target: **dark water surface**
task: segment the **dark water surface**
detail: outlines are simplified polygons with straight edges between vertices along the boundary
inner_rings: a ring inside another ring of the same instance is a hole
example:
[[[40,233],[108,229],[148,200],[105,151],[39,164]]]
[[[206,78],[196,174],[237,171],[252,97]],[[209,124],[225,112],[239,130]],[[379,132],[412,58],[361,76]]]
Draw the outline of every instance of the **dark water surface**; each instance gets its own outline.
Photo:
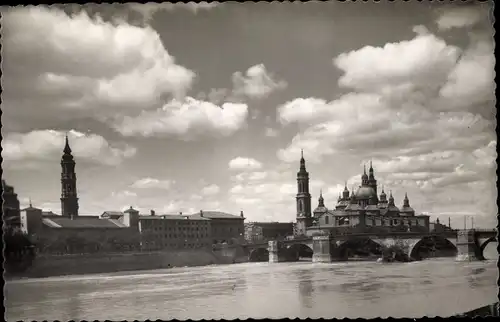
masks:
[[[258,263],[118,273],[19,280],[8,282],[5,288],[6,317],[8,321],[21,320],[91,320],[200,319],[268,318],[299,317],[349,318],[447,316],[471,310],[497,301],[497,262],[496,243],[487,247],[487,257],[493,259],[482,262],[457,262],[452,258],[431,259],[419,262],[387,264],[368,262],[350,262],[326,264],[315,264],[308,262],[271,264]]]

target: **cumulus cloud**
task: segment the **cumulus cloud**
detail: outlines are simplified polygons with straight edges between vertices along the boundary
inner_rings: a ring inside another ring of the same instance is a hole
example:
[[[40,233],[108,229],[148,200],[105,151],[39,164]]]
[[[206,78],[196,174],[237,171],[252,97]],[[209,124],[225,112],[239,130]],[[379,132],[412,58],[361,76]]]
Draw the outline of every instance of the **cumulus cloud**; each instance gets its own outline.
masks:
[[[111,194],[112,197],[119,199],[133,198],[137,197],[137,193],[127,190],[123,190],[121,191],[112,191]]]
[[[288,84],[284,81],[275,79],[272,74],[268,72],[263,64],[258,64],[249,68],[244,75],[240,72],[235,72],[232,77],[233,83],[233,94],[237,96],[243,95],[252,98],[260,99],[266,97],[276,90],[284,89]]]
[[[231,160],[228,165],[230,170],[254,170],[262,168],[262,163],[257,160],[256,160],[252,158],[238,157]]]
[[[471,27],[475,25],[483,19],[487,18],[486,11],[484,7],[479,5],[470,5],[466,6],[458,6],[451,8],[447,7],[440,15],[436,21],[439,29],[443,30],[447,30],[455,28],[460,28]]]
[[[238,208],[244,209],[246,218],[251,221],[276,221],[289,222],[294,220],[296,216],[296,212],[295,197],[297,193],[297,185],[295,181],[297,169],[290,168],[286,170],[272,169],[264,171],[260,170],[252,171],[243,171],[232,176],[233,184],[228,192],[228,196]],[[344,187],[337,184],[328,184],[322,180],[312,179],[310,182],[310,190],[312,195],[312,209],[316,207],[320,190],[323,190],[323,195],[329,206],[333,207],[334,203],[337,199],[338,193],[342,191]],[[262,200],[266,200],[263,204]]]
[[[417,35],[412,39],[391,43],[378,47],[367,46],[336,56],[334,63],[343,73],[339,80],[339,86],[354,91],[329,102],[321,98],[297,98],[278,107],[278,120],[285,126],[298,125],[299,131],[285,148],[278,150],[277,157],[286,162],[296,162],[302,148],[310,163],[334,159],[341,155],[362,159],[372,158],[380,184],[393,189],[413,192],[412,203],[416,208],[441,212],[447,203],[470,207],[471,185],[492,183],[495,177],[496,137],[494,132],[494,68],[493,45],[484,32],[470,33],[469,44],[463,49],[449,44],[420,25],[413,29]],[[487,205],[477,212],[490,214],[495,205],[489,194],[476,203]],[[401,199],[401,195],[394,196]]]
[[[2,143],[3,150],[2,155],[7,164],[12,164],[20,162],[47,161],[55,160],[61,157],[65,142],[65,133],[60,131],[50,130],[37,130],[27,133],[7,133]],[[76,159],[84,160],[107,165],[115,165],[120,164],[123,160],[134,156],[136,152],[135,148],[126,144],[110,144],[106,139],[99,135],[83,133],[72,130],[68,132],[68,136],[71,148]]]
[[[220,192],[220,188],[219,186],[215,184],[212,184],[205,187],[201,190],[202,195],[207,196],[211,196],[216,195]]]
[[[482,51],[477,50],[478,43],[471,46],[459,60],[460,49],[448,45],[441,39],[424,31],[420,31],[414,39],[386,45],[382,47],[364,47],[346,54],[339,55],[335,61],[344,72],[338,83],[357,89],[363,92],[345,94],[337,100],[329,102],[321,99],[311,98],[306,99],[298,98],[278,108],[278,117],[283,124],[297,123],[307,126],[305,130],[294,137],[291,144],[278,152],[279,157],[287,162],[293,160],[302,147],[313,158],[340,152],[361,154],[365,151],[381,154],[391,154],[413,155],[430,152],[436,149],[470,149],[491,142],[491,122],[470,109],[470,105],[475,105],[471,98],[482,97],[474,94],[491,92],[492,80],[488,54],[493,52],[485,45],[480,47]],[[461,105],[453,104],[453,99],[445,100],[443,94],[448,92],[453,93],[448,87],[463,82],[465,88],[470,82],[469,77],[465,77],[466,72],[457,72],[461,65],[470,61],[472,56],[476,61],[486,65],[478,75],[479,79],[474,82],[478,88],[473,90],[474,95],[460,95]],[[400,96],[395,99],[395,92]]]
[[[413,40],[389,43],[381,47],[366,46],[360,49],[341,54],[334,59],[335,66],[344,72],[339,81],[339,85],[359,90],[382,92],[396,88],[411,86],[415,87],[428,86],[428,82],[440,82],[456,64],[461,50],[457,47],[449,45],[443,40],[430,33],[423,26],[418,26],[413,30],[418,34]]]
[[[439,93],[443,99],[445,105],[444,106],[451,109],[458,108],[473,110],[479,105],[487,103],[494,104],[495,100],[494,94],[496,85],[494,81],[495,77],[495,61],[493,44],[488,40],[479,38],[473,45],[464,52],[460,60],[451,71],[448,76],[447,82],[441,88]],[[474,78],[469,76],[474,74]]]
[[[224,103],[222,106],[188,97],[183,100],[173,100],[166,104],[160,109],[149,111],[144,111],[137,116],[123,116],[112,121],[112,125],[116,131],[125,136],[147,136],[145,137],[176,135],[188,139],[198,135],[209,133],[216,135],[229,136],[244,126],[248,112],[248,108],[246,104],[231,103]]]
[[[160,180],[155,178],[145,177],[147,178],[142,178],[135,181],[131,186],[132,188],[143,189],[164,189],[169,190],[175,182],[171,180]]]
[[[143,4],[135,3],[131,3],[127,4],[129,8],[141,14],[142,16],[143,22],[147,24],[152,18],[154,14],[160,11],[172,11],[176,9],[184,9],[189,10],[196,14],[199,10],[207,10],[212,9],[222,4],[216,1],[210,2],[203,1],[199,2],[194,2],[193,1],[186,3],[167,3],[169,2],[157,3],[151,2]]]
[[[155,106],[166,97],[182,97],[190,87],[195,75],[192,71],[175,63],[175,59],[166,50],[157,32],[149,27],[136,27],[123,22],[115,23],[103,21],[99,16],[92,18],[83,10],[76,14],[70,15],[54,7],[38,6],[8,8],[3,15],[3,71],[4,77],[2,106],[6,115],[19,118],[29,114],[31,119],[74,118],[89,114],[88,110],[93,109],[92,115],[98,116],[143,109]]]

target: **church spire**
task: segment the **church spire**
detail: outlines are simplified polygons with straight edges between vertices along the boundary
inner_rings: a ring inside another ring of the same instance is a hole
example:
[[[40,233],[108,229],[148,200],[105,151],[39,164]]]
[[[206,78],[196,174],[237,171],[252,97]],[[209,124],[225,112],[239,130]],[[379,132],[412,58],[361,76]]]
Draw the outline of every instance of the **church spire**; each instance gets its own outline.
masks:
[[[62,159],[64,161],[73,162],[72,150],[71,150],[68,137],[68,135],[66,132],[65,141],[65,146],[63,150],[63,154]]]
[[[374,170],[372,164],[372,160],[370,160],[369,176],[370,181],[371,180],[374,180]]]
[[[405,193],[405,197],[403,203],[403,207],[410,207],[409,201],[406,191]]]
[[[362,186],[364,186],[368,185],[368,176],[366,172],[366,164],[364,164],[364,171],[362,177]]]
[[[324,207],[324,199],[322,195],[322,189],[320,189],[320,195],[318,201],[318,207]]]
[[[78,216],[78,202],[76,182],[75,162],[71,153],[71,149],[69,143],[68,136],[66,133],[64,152],[61,162],[61,166],[62,170],[61,175],[61,216],[67,217],[74,218]]]
[[[389,204],[390,206],[394,206],[395,205],[394,202],[394,198],[392,194],[392,189],[390,192],[389,200]]]
[[[66,132],[65,141],[65,145],[64,150],[63,150],[65,154],[71,154],[72,151],[70,147],[68,138],[68,134]]]
[[[303,149],[301,149],[300,167],[300,171],[306,171],[305,161],[303,151]]]
[[[344,200],[348,200],[349,198],[349,191],[347,187],[347,181],[345,181],[345,185],[343,193],[343,198]]]

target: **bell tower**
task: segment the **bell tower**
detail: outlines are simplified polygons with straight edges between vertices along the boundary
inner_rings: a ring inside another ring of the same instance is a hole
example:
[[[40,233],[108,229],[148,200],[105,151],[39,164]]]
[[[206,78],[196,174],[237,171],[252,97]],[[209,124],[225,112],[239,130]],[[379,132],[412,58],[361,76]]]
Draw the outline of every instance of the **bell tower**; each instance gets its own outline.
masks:
[[[65,147],[64,146],[63,155],[61,161],[61,166],[62,170],[61,175],[61,215],[64,217],[76,218],[78,215],[78,199],[77,195],[76,182],[75,163],[69,143],[67,134],[66,136]]]
[[[312,226],[311,198],[309,191],[309,174],[306,169],[305,162],[303,155],[303,150],[301,151],[300,168],[297,174],[298,192],[296,196],[296,205],[297,213],[296,217],[297,223],[297,234],[301,235],[305,235],[306,231],[306,227]]]

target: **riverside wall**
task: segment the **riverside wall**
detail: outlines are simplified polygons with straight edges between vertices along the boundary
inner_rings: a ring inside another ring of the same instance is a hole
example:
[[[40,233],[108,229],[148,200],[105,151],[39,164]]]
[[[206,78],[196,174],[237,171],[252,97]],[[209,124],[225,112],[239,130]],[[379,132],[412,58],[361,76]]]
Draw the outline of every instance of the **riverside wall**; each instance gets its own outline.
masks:
[[[128,253],[98,254],[64,255],[38,255],[29,269],[22,273],[16,274],[11,274],[5,277],[30,277],[34,278],[67,275],[107,273],[123,271],[144,270],[162,269],[176,267],[189,267],[219,264],[228,264],[246,261],[242,257],[237,258],[233,255],[226,252],[202,250],[178,250],[176,251],[168,251]]]

